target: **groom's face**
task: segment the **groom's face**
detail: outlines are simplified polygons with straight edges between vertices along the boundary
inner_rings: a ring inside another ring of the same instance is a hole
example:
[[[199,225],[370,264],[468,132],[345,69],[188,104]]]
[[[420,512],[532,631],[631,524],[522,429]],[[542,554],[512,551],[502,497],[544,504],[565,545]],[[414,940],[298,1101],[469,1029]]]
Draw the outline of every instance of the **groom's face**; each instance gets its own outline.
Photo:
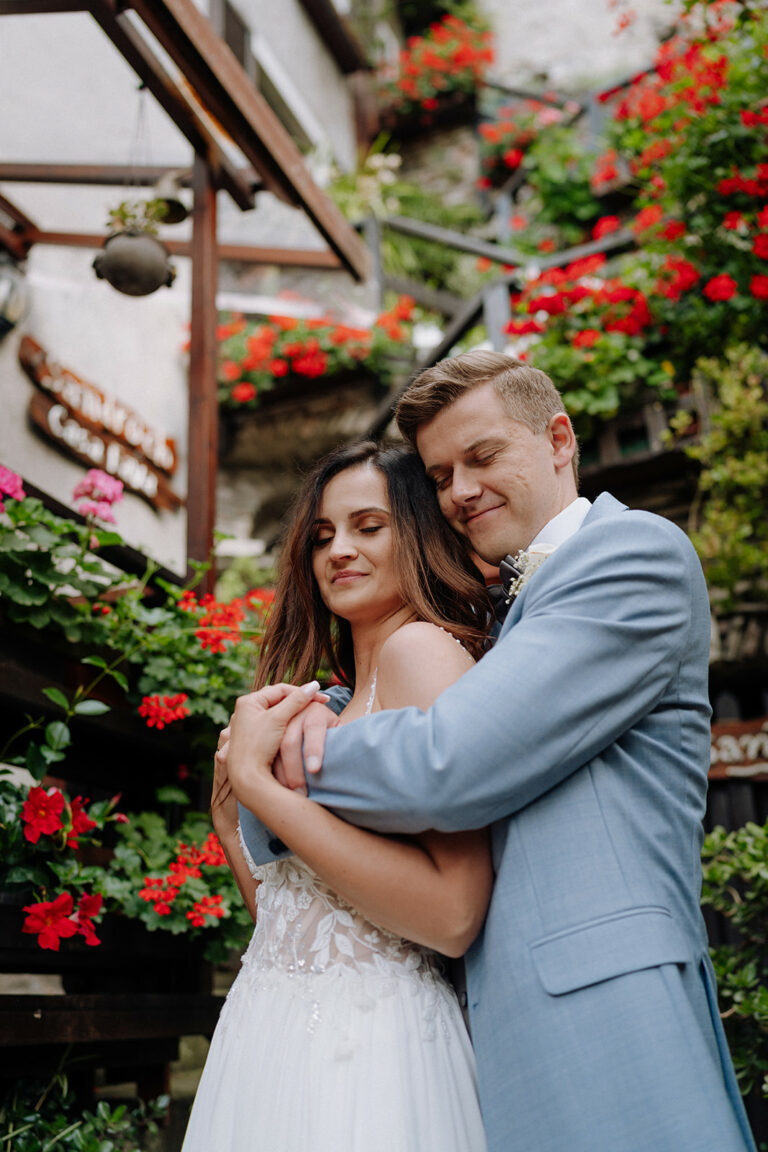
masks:
[[[566,417],[554,417],[545,432],[535,434],[527,425],[511,418],[491,383],[473,388],[420,427],[416,436],[418,450],[428,473],[434,480],[442,513],[454,529],[467,538],[476,554],[495,565],[506,555],[527,547],[545,524],[568,504],[576,493],[571,481],[572,432]]]

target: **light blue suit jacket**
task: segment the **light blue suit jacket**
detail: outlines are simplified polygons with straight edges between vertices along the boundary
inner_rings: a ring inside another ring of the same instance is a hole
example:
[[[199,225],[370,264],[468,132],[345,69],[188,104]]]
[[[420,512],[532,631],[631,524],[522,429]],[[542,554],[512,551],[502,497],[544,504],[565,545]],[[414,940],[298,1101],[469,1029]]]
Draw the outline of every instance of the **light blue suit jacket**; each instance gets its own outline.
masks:
[[[630,511],[606,493],[597,499],[579,531],[546,560],[518,595],[493,650],[423,713],[414,708],[376,714],[329,732],[323,770],[310,795],[352,821],[383,832],[414,833],[431,827],[448,831],[491,825],[496,881],[484,929],[467,956],[469,1006],[489,1152],[740,1152],[754,1147],[722,1034],[700,906],[700,851],[710,743],[708,689],[709,605],[701,567],[687,537],[671,523],[649,513]],[[269,860],[268,833],[244,811],[245,837],[256,860]]]

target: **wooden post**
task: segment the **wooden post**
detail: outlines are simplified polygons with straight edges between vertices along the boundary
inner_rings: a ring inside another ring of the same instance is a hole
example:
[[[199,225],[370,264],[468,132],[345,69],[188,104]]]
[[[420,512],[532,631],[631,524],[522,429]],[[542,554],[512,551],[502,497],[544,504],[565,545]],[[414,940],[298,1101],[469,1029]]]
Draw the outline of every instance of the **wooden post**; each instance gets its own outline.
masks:
[[[212,553],[215,515],[215,492],[218,457],[218,425],[216,324],[217,259],[216,240],[216,195],[209,165],[204,157],[196,153],[193,172],[193,214],[190,359],[189,374],[189,393],[187,539],[188,554],[191,559],[206,560]],[[212,569],[206,575],[200,590],[212,592],[216,574]]]

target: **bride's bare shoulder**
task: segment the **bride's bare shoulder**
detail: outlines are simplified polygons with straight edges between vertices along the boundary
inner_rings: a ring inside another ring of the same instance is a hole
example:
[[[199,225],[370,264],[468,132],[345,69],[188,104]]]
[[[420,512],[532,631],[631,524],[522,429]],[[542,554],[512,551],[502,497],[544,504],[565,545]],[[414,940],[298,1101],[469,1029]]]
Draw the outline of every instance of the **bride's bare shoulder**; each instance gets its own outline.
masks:
[[[422,708],[428,707],[439,694],[472,666],[474,661],[467,651],[451,633],[432,623],[417,621],[402,626],[387,639],[380,652],[378,664],[378,695],[381,706],[385,708],[403,707],[412,704]]]

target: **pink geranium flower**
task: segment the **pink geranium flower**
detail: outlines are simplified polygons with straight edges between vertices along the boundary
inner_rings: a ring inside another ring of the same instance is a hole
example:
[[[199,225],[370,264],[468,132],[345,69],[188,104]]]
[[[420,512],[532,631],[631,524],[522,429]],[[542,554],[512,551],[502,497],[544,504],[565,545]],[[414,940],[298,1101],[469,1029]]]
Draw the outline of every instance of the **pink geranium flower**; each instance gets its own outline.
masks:
[[[5,511],[2,497],[7,496],[17,500],[24,499],[25,495],[19,475],[0,465],[0,514]]]
[[[112,505],[123,499],[123,482],[100,469],[90,469],[85,476],[76,486],[73,493],[73,500],[81,502],[78,509],[82,515],[93,517],[107,523],[116,523],[111,510]]]

